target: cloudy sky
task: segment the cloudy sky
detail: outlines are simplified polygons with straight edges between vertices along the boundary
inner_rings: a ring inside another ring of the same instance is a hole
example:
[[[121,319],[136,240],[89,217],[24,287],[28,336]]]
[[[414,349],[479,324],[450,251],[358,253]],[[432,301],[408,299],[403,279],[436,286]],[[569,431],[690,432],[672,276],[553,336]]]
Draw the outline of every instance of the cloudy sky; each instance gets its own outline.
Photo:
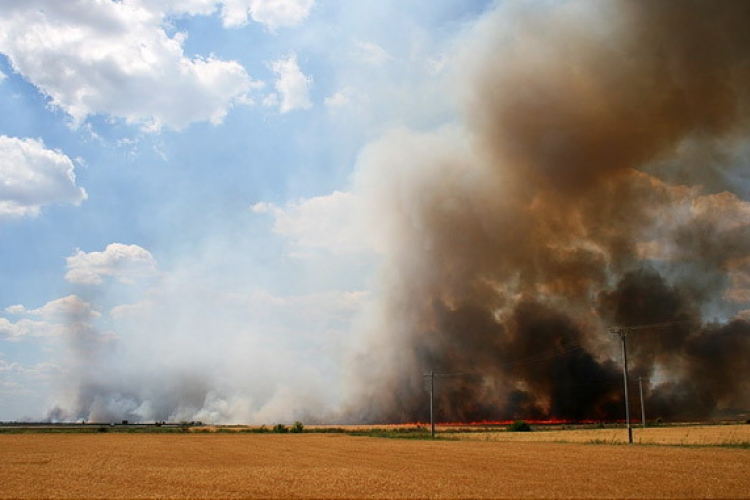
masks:
[[[219,421],[269,420],[303,409],[336,408],[343,392],[342,368],[359,341],[352,328],[367,307],[380,247],[353,187],[363,151],[391,130],[433,130],[455,121],[456,98],[450,90],[457,73],[450,61],[458,39],[492,6],[490,1],[358,2],[339,0],[13,0],[0,3],[0,380],[0,420],[55,418],[200,418]],[[176,393],[181,401],[163,402]]]

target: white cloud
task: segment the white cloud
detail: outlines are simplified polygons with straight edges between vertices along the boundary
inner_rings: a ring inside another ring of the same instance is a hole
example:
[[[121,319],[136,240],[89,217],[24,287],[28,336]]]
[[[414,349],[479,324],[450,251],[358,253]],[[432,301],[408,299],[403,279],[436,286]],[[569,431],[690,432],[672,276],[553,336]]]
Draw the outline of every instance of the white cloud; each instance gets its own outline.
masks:
[[[67,258],[67,265],[68,271],[65,277],[68,282],[79,284],[101,284],[105,276],[111,277],[123,283],[130,284],[139,279],[155,276],[157,269],[157,264],[150,252],[137,245],[126,245],[118,243],[113,243],[108,245],[103,252],[94,252],[86,253],[78,249],[73,256]]]
[[[0,317],[0,339],[13,340],[19,340],[26,337],[55,337],[62,336],[66,330],[64,325],[42,321],[23,319],[15,323],[11,322],[6,318]]]
[[[40,316],[48,320],[84,322],[101,316],[101,314],[93,309],[91,305],[76,295],[71,295],[66,297],[54,300],[46,304],[40,308],[28,310],[23,305],[17,305],[6,308],[7,312],[17,315],[31,315]]]
[[[0,4],[0,51],[8,56],[14,70],[21,74],[51,99],[51,104],[67,112],[77,126],[90,115],[103,114],[119,117],[155,131],[164,125],[178,129],[199,121],[221,122],[231,106],[239,101],[247,101],[246,94],[255,84],[237,62],[220,60],[212,56],[192,59],[185,56],[182,45],[186,35],[180,32],[170,37],[163,29],[166,15],[177,13],[204,14],[215,10],[216,2],[194,0],[184,5],[169,1],[131,1],[65,2],[54,0],[30,0]]]
[[[124,0],[123,3],[127,3],[146,8],[151,11],[163,16],[169,13],[176,15],[188,15],[192,16],[199,15],[210,15],[216,11],[218,4],[223,3],[219,0]]]
[[[357,41],[353,51],[352,57],[358,61],[373,65],[380,65],[392,58],[391,57],[386,50],[376,43],[369,42]]]
[[[308,17],[314,4],[314,0],[140,0],[139,4],[148,6],[151,10],[179,15],[211,15],[219,8],[224,28],[235,28],[244,26],[251,20],[263,24],[273,31],[280,27],[285,27],[298,25]]]
[[[110,316],[113,318],[118,320],[143,317],[146,314],[153,311],[156,306],[155,301],[140,301],[140,302],[129,304],[125,304],[113,307],[110,311]]]
[[[69,157],[59,151],[47,149],[41,140],[12,138],[2,135],[0,139],[0,217],[37,216],[43,206],[56,203],[70,203],[77,205],[87,198],[86,190],[77,186],[73,163]]]
[[[324,104],[330,108],[340,108],[348,106],[352,103],[352,92],[350,88],[345,88],[324,99]]]
[[[24,306],[22,305],[12,305],[14,306],[10,306],[5,309],[6,313],[17,315],[25,314],[26,310]]]
[[[284,208],[265,202],[258,203],[251,207],[252,212],[272,214],[274,221],[273,232],[287,237],[303,250],[323,249],[335,254],[364,252],[373,250],[371,230],[367,223],[367,218],[362,208],[361,201],[356,195],[346,192],[336,191],[330,195],[289,202]]]
[[[0,338],[12,340],[18,340],[25,337],[59,337],[66,333],[76,334],[79,330],[87,330],[91,328],[90,322],[95,320],[101,316],[91,305],[76,295],[72,295],[51,301],[41,307],[33,309],[28,309],[22,305],[14,305],[5,309],[8,314],[40,317],[41,320],[24,318],[14,323],[5,318],[0,317]]]
[[[301,72],[297,62],[296,55],[292,55],[285,59],[282,59],[272,62],[271,67],[277,78],[275,84],[276,94],[271,94],[266,100],[266,105],[278,105],[281,114],[298,109],[308,109],[312,107],[309,93],[312,82],[312,78],[305,75]]]
[[[314,0],[224,0],[222,11],[223,24],[227,27],[237,27],[245,25],[248,21],[248,15],[256,22],[263,24],[273,31],[280,27],[293,26],[298,25],[307,18],[314,4]]]

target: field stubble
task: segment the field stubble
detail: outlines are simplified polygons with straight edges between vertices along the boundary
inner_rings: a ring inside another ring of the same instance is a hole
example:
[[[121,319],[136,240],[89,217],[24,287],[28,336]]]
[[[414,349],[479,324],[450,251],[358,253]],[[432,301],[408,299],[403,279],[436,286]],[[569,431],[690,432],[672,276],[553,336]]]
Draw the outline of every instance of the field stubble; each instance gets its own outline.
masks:
[[[481,442],[482,433],[457,441],[378,439],[337,434],[301,434],[297,435],[198,433],[174,434],[0,434],[0,498],[490,498],[748,498],[750,494],[750,450],[742,448],[597,445],[554,442],[524,442],[543,435],[552,440],[563,441],[549,431],[513,435],[515,442]],[[565,431],[569,436],[583,431]]]

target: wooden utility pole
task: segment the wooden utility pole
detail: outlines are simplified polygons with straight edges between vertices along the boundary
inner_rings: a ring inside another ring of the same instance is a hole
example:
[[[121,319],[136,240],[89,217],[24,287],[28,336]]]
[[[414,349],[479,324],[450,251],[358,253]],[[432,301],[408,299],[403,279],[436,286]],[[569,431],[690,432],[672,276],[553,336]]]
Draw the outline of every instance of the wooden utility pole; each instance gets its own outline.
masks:
[[[620,337],[622,342],[623,364],[624,395],[625,405],[625,415],[628,434],[628,443],[633,444],[633,437],[630,416],[629,398],[627,354],[626,341],[628,330],[627,328],[611,328],[609,332],[618,334]]]
[[[448,377],[459,376],[462,374],[441,373],[437,373],[432,370],[431,371],[423,374],[423,377],[429,377],[429,388],[430,400],[429,404],[430,418],[431,438],[434,439],[435,437],[435,404],[434,400],[435,396],[435,386],[434,382],[436,377]]]
[[[633,444],[632,430],[630,417],[629,398],[627,354],[626,341],[628,333],[638,330],[646,330],[659,329],[669,327],[676,325],[693,323],[694,319],[687,319],[677,321],[621,327],[610,327],[610,333],[619,335],[622,342],[623,364],[624,393],[626,418],[628,433],[628,443]],[[645,428],[645,409],[643,404],[642,385],[639,377],[641,397],[641,406],[643,424]]]
[[[434,410],[434,371],[429,371],[430,383],[430,417],[431,435],[431,439],[434,439],[435,435]]]
[[[643,383],[642,377],[638,377],[639,382],[640,404],[641,407],[642,425],[644,429],[646,426],[646,421],[645,410],[643,392]]]

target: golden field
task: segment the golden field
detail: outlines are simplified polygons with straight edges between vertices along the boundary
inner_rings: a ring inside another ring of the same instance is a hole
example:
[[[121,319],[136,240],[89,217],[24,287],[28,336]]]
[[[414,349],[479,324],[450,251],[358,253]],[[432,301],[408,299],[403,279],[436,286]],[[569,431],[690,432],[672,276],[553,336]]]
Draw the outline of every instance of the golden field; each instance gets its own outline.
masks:
[[[691,425],[647,428],[633,427],[633,440],[635,444],[694,445],[750,445],[750,425],[734,424],[736,425]],[[500,441],[509,442],[547,442],[572,443],[626,444],[628,440],[627,430],[623,428],[608,428],[602,429],[555,430],[545,430],[526,433],[504,432],[458,433],[454,434],[458,439],[467,440]]]
[[[597,430],[457,435],[458,440],[411,440],[359,437],[343,434],[254,434],[232,433],[136,434],[114,433],[89,434],[61,433],[0,434],[0,498],[746,498],[750,498],[750,449],[739,447],[586,444],[554,441],[575,441],[578,433],[590,442],[605,442]],[[697,427],[653,429],[653,440],[673,432],[672,442],[684,442],[686,433],[703,445],[712,431]],[[747,425],[715,426],[716,436],[733,428],[737,432],[746,432]],[[644,438],[650,429],[634,430]],[[504,442],[498,437],[502,434],[514,439]],[[717,441],[727,442],[724,434]]]

